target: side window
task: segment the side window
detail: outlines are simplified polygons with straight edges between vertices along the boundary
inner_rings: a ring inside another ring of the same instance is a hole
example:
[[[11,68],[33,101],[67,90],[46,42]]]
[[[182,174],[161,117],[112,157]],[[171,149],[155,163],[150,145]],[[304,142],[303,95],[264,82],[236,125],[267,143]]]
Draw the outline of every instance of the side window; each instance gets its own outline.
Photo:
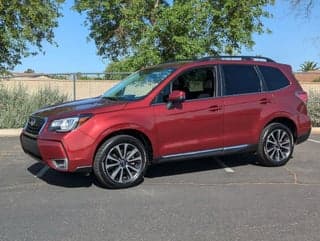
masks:
[[[223,73],[224,77],[224,83],[225,95],[230,95],[250,93],[261,92],[261,85],[260,80],[254,67],[255,66],[245,65],[223,65],[222,68]]]
[[[212,69],[206,68],[201,68],[199,69],[194,69],[179,76],[172,84],[172,90],[183,90],[186,94],[186,100],[195,99],[213,97],[214,89],[214,77]]]
[[[216,80],[214,68],[201,68],[197,69],[193,69],[180,75],[172,82],[167,85],[159,94],[156,98],[154,102],[157,103],[161,103],[166,102],[171,91],[176,90],[180,90],[186,92],[186,100],[206,98],[213,97],[215,92],[215,82]]]
[[[268,90],[276,90],[284,87],[289,85],[290,84],[288,80],[281,71],[275,68],[266,66],[259,66],[260,71],[262,74],[264,78]]]

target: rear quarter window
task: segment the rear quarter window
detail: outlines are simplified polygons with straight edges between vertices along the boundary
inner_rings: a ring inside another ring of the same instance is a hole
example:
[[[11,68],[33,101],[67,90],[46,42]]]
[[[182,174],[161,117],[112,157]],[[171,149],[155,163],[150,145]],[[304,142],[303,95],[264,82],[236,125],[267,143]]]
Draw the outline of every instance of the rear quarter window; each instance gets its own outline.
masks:
[[[262,74],[266,84],[268,90],[275,90],[283,88],[289,85],[290,83],[288,79],[285,76],[279,69],[267,66],[259,66],[260,71]]]

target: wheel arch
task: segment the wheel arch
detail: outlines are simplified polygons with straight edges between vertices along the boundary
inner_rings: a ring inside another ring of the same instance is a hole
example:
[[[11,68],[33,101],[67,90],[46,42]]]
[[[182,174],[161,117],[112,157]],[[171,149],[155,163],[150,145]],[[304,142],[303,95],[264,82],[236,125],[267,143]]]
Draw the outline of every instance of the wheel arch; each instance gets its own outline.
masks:
[[[272,123],[280,123],[288,127],[292,132],[294,140],[294,143],[297,139],[297,126],[295,122],[290,118],[286,116],[278,116],[280,117],[276,117],[270,120],[264,125],[263,129],[267,126]]]
[[[92,160],[94,160],[95,157],[97,152],[102,144],[107,140],[115,136],[120,135],[128,135],[136,138],[141,141],[144,146],[146,149],[148,157],[149,162],[151,162],[153,159],[154,152],[151,140],[150,139],[145,133],[140,130],[135,129],[131,128],[125,128],[127,129],[123,129],[115,130],[109,133],[100,140],[96,146],[95,151],[94,151]]]

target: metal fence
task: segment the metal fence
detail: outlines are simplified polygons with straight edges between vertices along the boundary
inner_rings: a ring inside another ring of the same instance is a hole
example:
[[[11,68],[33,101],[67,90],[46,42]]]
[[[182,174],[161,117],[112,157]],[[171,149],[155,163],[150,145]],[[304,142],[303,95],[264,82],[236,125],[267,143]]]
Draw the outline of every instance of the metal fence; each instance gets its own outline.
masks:
[[[36,92],[44,88],[57,89],[62,94],[67,95],[69,100],[81,99],[100,95],[131,73],[129,72],[120,72],[98,73],[83,73],[79,72],[77,73],[23,73],[19,74],[15,73],[14,74],[0,77],[1,81],[5,86],[5,87],[12,88],[22,85],[30,94]],[[301,84],[304,90],[308,92],[310,97],[309,101],[320,102],[320,82],[308,82],[306,83],[302,82]],[[301,73],[295,73],[296,76]]]
[[[1,89],[3,86],[7,89],[13,89],[20,90],[21,88],[25,89],[28,94],[41,98],[41,93],[53,93],[53,95],[59,94],[65,100],[74,100],[95,97],[100,95],[131,73],[126,72],[112,73],[61,73],[39,74],[29,73],[17,74],[13,74],[9,76],[0,76],[0,85]],[[308,106],[309,116],[310,114],[313,126],[320,126],[320,82],[301,82],[303,89],[308,92],[309,96]],[[49,89],[54,92],[45,91]]]
[[[22,85],[24,89],[25,87],[29,93],[34,93],[42,89],[46,88],[55,89],[59,91],[62,95],[67,95],[69,100],[73,100],[86,98],[100,95],[104,92],[122,79],[132,73],[128,72],[123,72],[101,73],[77,73],[54,73],[44,74],[40,73],[35,74],[33,73],[13,74],[9,76],[3,76],[1,81],[5,87],[9,88],[14,88]]]
[[[79,73],[56,73],[47,75],[50,79],[59,80],[72,81],[72,98],[73,100],[100,95],[105,91],[124,78],[131,74],[131,72],[121,72],[99,73],[83,73],[77,72]]]

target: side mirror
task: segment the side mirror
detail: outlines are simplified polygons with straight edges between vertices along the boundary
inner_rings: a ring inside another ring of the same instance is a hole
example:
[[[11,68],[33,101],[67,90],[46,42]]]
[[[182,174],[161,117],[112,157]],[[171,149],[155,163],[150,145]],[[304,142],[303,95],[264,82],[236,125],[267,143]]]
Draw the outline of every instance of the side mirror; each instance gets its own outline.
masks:
[[[180,103],[184,101],[186,99],[186,95],[184,91],[176,90],[175,90],[169,95],[168,100],[169,102]]]
[[[186,95],[184,91],[176,90],[175,90],[169,95],[168,99],[167,108],[169,109],[173,108],[174,104],[180,104],[186,99]]]

